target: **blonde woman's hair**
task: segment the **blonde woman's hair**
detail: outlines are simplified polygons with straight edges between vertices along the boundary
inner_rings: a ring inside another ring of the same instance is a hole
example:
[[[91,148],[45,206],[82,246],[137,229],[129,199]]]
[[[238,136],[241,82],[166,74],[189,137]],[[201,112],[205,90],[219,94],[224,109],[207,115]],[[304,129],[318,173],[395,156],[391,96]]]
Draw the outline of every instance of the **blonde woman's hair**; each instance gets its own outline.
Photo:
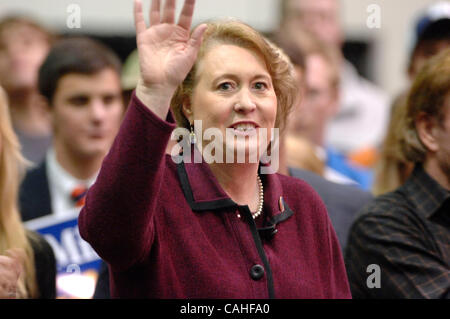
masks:
[[[209,50],[216,45],[226,44],[238,46],[253,51],[262,56],[268,71],[271,76],[278,103],[275,125],[282,131],[285,127],[286,120],[289,113],[297,98],[298,92],[294,69],[288,57],[276,46],[269,41],[260,33],[244,23],[233,19],[228,19],[219,21],[207,23],[208,27],[204,35],[201,47],[198,54],[197,61],[183,82],[178,88],[171,102],[171,107],[178,125],[189,129],[190,124],[183,113],[182,106],[185,101],[191,97],[196,84],[198,65]]]
[[[20,150],[20,146],[11,124],[9,110],[7,103],[7,98],[4,91],[0,86],[0,255],[4,255],[8,249],[17,248],[25,252],[26,257],[24,261],[23,268],[24,272],[19,280],[19,289],[18,293],[21,298],[34,298],[38,297],[38,291],[36,279],[33,249],[32,248],[26,231],[22,223],[18,207],[18,191],[20,182],[23,175],[26,162],[22,156]]]
[[[391,118],[385,139],[382,146],[379,159],[375,171],[375,179],[372,191],[375,196],[377,196],[394,190],[403,185],[412,170],[413,164],[407,159],[402,150],[401,145],[406,127],[406,95],[402,95],[396,99],[393,104]]]
[[[305,138],[299,136],[287,135],[285,139],[285,145],[287,161],[288,167],[292,167],[307,170],[315,173],[321,176],[324,176],[325,168],[325,164],[316,154],[314,145],[310,141]]]

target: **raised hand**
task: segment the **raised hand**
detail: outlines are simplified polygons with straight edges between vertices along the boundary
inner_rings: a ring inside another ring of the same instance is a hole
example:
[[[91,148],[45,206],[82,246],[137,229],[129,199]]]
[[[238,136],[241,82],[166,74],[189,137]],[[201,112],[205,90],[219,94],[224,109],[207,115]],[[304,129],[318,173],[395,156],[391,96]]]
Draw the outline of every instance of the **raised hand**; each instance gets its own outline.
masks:
[[[169,99],[169,102],[176,89],[182,82],[194,64],[197,56],[203,34],[208,26],[201,24],[190,36],[190,31],[194,9],[195,0],[185,0],[184,5],[177,24],[175,24],[175,0],[166,0],[163,11],[162,17],[160,11],[160,0],[153,0],[150,11],[150,25],[148,29],[145,23],[142,10],[142,4],[140,0],[135,0],[134,14],[141,75],[136,94],[149,108],[159,107],[147,105],[146,100],[150,103],[160,103]],[[156,112],[163,117],[164,113]],[[168,109],[168,104],[163,107]]]
[[[18,249],[13,249],[6,251],[7,255],[0,255],[0,299],[12,299],[17,297],[18,293],[18,282],[21,274],[23,270],[22,267],[22,263],[24,256],[24,252]]]

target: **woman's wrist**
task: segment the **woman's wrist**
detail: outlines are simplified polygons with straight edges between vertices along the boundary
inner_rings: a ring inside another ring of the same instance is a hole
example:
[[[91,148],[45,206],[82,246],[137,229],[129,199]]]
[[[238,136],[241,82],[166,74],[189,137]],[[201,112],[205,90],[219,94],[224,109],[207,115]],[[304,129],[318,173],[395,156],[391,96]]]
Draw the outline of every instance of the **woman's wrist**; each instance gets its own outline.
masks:
[[[163,119],[166,118],[170,108],[170,104],[173,96],[175,92],[176,88],[170,88],[162,86],[158,87],[148,87],[143,84],[142,81],[139,81],[136,90],[136,97],[147,107],[156,114]]]

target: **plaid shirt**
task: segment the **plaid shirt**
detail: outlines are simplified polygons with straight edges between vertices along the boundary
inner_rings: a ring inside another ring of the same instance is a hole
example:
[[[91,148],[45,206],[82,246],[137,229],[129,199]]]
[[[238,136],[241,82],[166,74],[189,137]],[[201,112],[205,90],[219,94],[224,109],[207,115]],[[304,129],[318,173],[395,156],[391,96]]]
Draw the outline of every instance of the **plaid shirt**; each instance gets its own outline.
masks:
[[[355,222],[351,229],[345,256],[347,270],[353,298],[450,298],[450,192],[442,187],[425,172],[421,165],[417,165],[412,174],[405,184],[393,192],[380,196],[364,209]],[[379,288],[372,286],[376,281],[376,272],[368,266],[373,264],[380,266],[380,284]]]

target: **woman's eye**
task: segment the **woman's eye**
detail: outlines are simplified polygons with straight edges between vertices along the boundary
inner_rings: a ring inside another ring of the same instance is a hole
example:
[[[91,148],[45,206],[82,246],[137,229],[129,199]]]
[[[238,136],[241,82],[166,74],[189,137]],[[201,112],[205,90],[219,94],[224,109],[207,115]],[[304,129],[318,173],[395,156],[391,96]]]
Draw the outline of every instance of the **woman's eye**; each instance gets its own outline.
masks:
[[[260,90],[268,89],[266,88],[268,87],[266,83],[262,82],[258,82],[254,84],[255,89]]]
[[[220,86],[218,88],[223,91],[227,91],[233,88],[233,85],[229,82],[225,82],[218,85]]]

